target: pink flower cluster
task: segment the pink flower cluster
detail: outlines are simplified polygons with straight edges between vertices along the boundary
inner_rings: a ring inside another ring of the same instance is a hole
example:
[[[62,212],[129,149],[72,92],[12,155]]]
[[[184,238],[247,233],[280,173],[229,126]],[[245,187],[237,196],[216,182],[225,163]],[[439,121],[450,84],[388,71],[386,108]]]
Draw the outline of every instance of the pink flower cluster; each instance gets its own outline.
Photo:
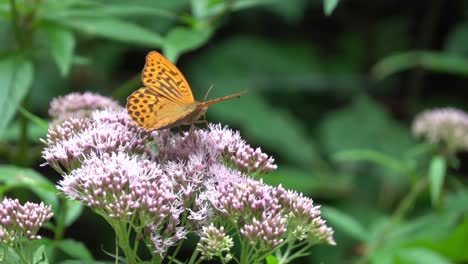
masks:
[[[0,243],[7,244],[11,244],[16,241],[20,241],[24,237],[31,240],[42,238],[37,233],[40,228],[46,222],[53,216],[53,214],[50,206],[45,206],[43,203],[39,204],[28,202],[23,205],[20,204],[18,200],[8,199],[10,198],[5,198],[0,204]]]
[[[423,137],[431,143],[441,143],[445,145],[449,151],[464,151],[468,150],[468,114],[460,110],[453,108],[439,108],[437,109],[427,110],[417,115],[414,120],[412,126],[413,134],[418,137]]]
[[[188,132],[176,133],[166,130],[148,132],[134,124],[123,109],[115,110],[107,109],[94,111],[89,117],[68,119],[49,129],[43,154],[48,164],[64,175],[58,187],[67,196],[83,203],[107,219],[123,221],[143,232],[144,240],[154,253],[164,256],[168,248],[175,245],[189,233],[198,234],[203,238],[197,248],[206,259],[215,256],[233,257],[228,251],[232,246],[231,232],[237,230],[237,236],[263,252],[276,248],[286,241],[310,239],[318,243],[334,244],[333,231],[320,216],[320,208],[314,205],[312,200],[294,192],[288,191],[281,187],[273,187],[252,178],[252,174],[267,173],[276,169],[273,158],[246,143],[238,132],[222,126],[210,124],[207,129],[191,128]]]
[[[254,172],[266,173],[277,169],[273,158],[262,152],[260,148],[254,149],[242,139],[238,131],[234,131],[218,124],[214,125],[210,124],[207,129],[197,129],[186,132],[182,135],[175,134],[171,134],[169,130],[158,131],[153,133],[155,143],[159,150],[160,157],[167,160],[187,159],[191,156],[198,156],[203,157],[205,164],[215,164],[221,159],[227,162],[230,162],[240,170],[247,173],[256,173]]]
[[[71,93],[67,95],[58,97],[53,99],[50,104],[49,114],[54,120],[54,124],[58,124],[68,119],[72,118],[82,118],[89,117],[92,111],[100,109],[107,109],[107,108],[116,110],[121,108],[120,107],[119,103],[107,97],[97,94],[89,92],[82,93]]]
[[[104,154],[102,153],[122,152],[142,154],[148,152],[145,143],[149,135],[145,130],[137,126],[130,118],[124,110],[114,111],[108,109],[99,111],[93,112],[89,118],[78,119],[72,118],[61,123],[55,126],[50,126],[46,139],[41,141],[47,145],[42,154],[47,163],[55,169],[59,171],[69,171],[80,166],[83,159],[93,153]]]

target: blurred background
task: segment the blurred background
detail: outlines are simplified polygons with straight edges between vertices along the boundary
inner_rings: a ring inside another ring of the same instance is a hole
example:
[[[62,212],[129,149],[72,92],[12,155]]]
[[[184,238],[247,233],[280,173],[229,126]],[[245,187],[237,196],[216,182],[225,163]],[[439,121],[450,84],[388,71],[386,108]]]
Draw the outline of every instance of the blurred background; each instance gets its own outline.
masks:
[[[466,216],[468,205],[466,154],[457,154],[458,166],[445,166],[447,183],[435,201],[428,187],[420,181],[429,174],[434,150],[412,137],[411,122],[417,113],[427,108],[450,106],[466,109],[468,94],[468,1],[458,0],[400,1],[322,0],[219,0],[165,1],[143,0],[127,1],[55,0],[0,0],[0,150],[2,194],[11,193],[23,199],[35,199],[26,186],[13,181],[19,170],[25,173],[39,173],[55,184],[60,175],[47,167],[41,167],[42,139],[48,131],[42,120],[48,120],[49,103],[52,98],[74,92],[90,91],[111,97],[125,106],[127,96],[141,86],[140,77],[147,52],[157,49],[176,64],[186,76],[197,100],[202,100],[212,84],[209,99],[245,90],[250,92],[238,99],[210,106],[206,119],[236,128],[253,147],[260,147],[276,159],[279,169],[263,177],[266,182],[302,192],[322,206],[324,217],[335,230],[336,246],[312,247],[310,256],[299,259],[294,263],[468,263],[468,222]],[[65,236],[83,243],[97,259],[109,258],[102,248],[112,248],[113,237],[100,241],[110,229],[100,218],[85,210],[77,221],[67,229]]]

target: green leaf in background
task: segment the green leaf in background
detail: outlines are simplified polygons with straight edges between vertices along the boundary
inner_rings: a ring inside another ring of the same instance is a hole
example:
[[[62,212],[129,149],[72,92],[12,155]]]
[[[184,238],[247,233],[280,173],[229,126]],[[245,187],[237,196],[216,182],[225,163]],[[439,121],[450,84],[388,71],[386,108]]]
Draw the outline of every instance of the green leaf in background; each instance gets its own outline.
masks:
[[[85,18],[80,18],[57,20],[56,22],[68,27],[75,29],[87,34],[108,38],[108,39],[146,46],[153,48],[160,47],[163,42],[163,38],[157,33],[149,30],[138,25],[113,18],[87,17]]]
[[[79,242],[71,239],[67,239],[65,240],[59,241],[59,242],[57,246],[59,248],[65,253],[70,256],[80,260],[90,262],[94,260],[94,259],[91,253],[82,242]]]
[[[194,90],[201,87],[205,91],[210,85],[214,84],[213,94],[220,96],[246,89],[271,93],[275,92],[283,94],[293,94],[301,92],[330,92],[331,88],[338,95],[354,93],[366,86],[367,82],[343,67],[336,67],[336,62],[329,59],[320,58],[316,49],[306,42],[285,42],[279,41],[273,42],[266,38],[247,36],[234,36],[205,50],[197,57],[189,63],[187,75]]]
[[[66,76],[69,72],[72,64],[73,55],[75,47],[75,38],[72,31],[64,27],[48,23],[41,26],[41,30],[45,31],[52,56],[54,59],[59,69],[62,76]]]
[[[219,15],[223,12],[232,12],[255,7],[260,6],[275,5],[283,1],[277,0],[247,0],[225,1],[201,0],[190,0],[191,8],[193,17],[198,20],[201,20],[211,16]]]
[[[429,172],[428,176],[429,176],[430,191],[431,195],[431,199],[433,206],[435,206],[439,203],[440,199],[440,197],[446,173],[446,164],[445,159],[441,156],[435,156],[430,163]]]
[[[449,258],[455,262],[459,263],[468,262],[468,250],[466,250],[466,245],[468,245],[468,217],[465,217],[463,222],[448,236],[442,240],[436,243],[432,243],[429,247],[443,255]]]
[[[406,249],[402,250],[397,254],[395,264],[429,264],[427,263],[436,264],[451,264],[452,262],[441,255],[435,252],[428,249],[422,248],[415,248],[411,249]]]
[[[253,91],[241,96],[240,99],[223,102],[221,107],[215,105],[211,107],[208,116],[212,115],[224,120],[231,120],[236,124],[242,124],[241,133],[256,141],[261,145],[267,145],[285,156],[281,158],[286,159],[294,164],[302,165],[304,167],[310,167],[312,163],[322,162],[316,152],[316,147],[311,139],[307,136],[306,131],[302,124],[284,109],[279,109],[267,103],[261,95]]]
[[[454,230],[458,221],[458,217],[453,214],[443,214],[435,212],[432,212],[416,218],[405,221],[400,223],[392,229],[392,232],[387,234],[386,245],[390,245],[394,247],[406,248],[415,247],[421,247],[427,243],[438,243]],[[437,226],[437,229],[432,227]]]
[[[33,255],[33,259],[31,263],[38,264],[48,264],[49,262],[45,253],[45,245],[41,245],[34,251]]]
[[[380,152],[380,155],[389,155],[388,159],[392,157],[397,160],[402,154],[412,147],[415,143],[411,137],[409,129],[392,119],[383,106],[365,96],[358,96],[351,105],[329,114],[324,118],[320,125],[320,134],[326,150],[330,155],[342,151],[357,149],[365,149]],[[391,167],[400,167],[392,162]]]
[[[323,198],[334,199],[352,191],[352,183],[348,177],[340,177],[341,175],[332,174],[323,170],[312,169],[308,171],[305,169],[299,169],[291,167],[280,166],[277,170],[271,172],[263,178],[264,182],[277,187],[280,183],[285,189],[292,189],[302,193],[313,194],[313,199],[318,197]]]
[[[323,0],[323,6],[324,12],[326,16],[330,16],[336,8],[340,0]]]
[[[267,264],[279,264],[279,263],[278,259],[274,256],[272,255],[268,255],[265,259]]]
[[[428,250],[451,260],[457,263],[462,263],[468,261],[468,251],[465,250],[468,242],[468,238],[466,235],[468,231],[468,218],[464,217],[463,223],[459,224],[459,218],[455,215],[448,215],[449,211],[445,211],[445,214],[439,213],[434,213],[411,220],[393,231],[387,239],[387,248],[382,249],[382,251],[387,251],[387,253],[397,255],[403,250],[422,249]]]
[[[33,122],[29,124],[28,131],[28,140],[31,142],[42,143],[40,142],[40,138],[44,138],[47,134],[48,128],[44,128],[43,126]],[[2,138],[7,141],[14,142],[18,140],[18,136],[21,130],[20,120],[14,120],[14,121],[10,123],[10,124],[5,131]]]
[[[357,219],[334,208],[326,206],[322,206],[321,209],[324,217],[330,225],[334,228],[338,229],[352,237],[362,242],[365,242],[369,240],[369,233],[365,228]]]
[[[22,168],[14,166],[4,165],[0,165],[0,181],[2,184],[0,190],[0,195],[4,195],[5,192],[13,188],[25,188],[36,194],[46,205],[51,205],[53,210],[57,210],[58,206],[57,193],[58,192],[54,185],[49,181],[42,175],[32,169]],[[58,212],[54,211],[54,215]]]
[[[164,40],[162,47],[163,52],[165,57],[166,57],[171,61],[175,63],[178,59],[180,55],[184,53],[195,49],[201,46],[206,43],[211,36],[213,31],[207,28],[197,30],[189,28],[181,27],[176,27],[169,32]]]
[[[75,222],[81,214],[83,210],[83,204],[74,200],[69,199],[65,199],[65,206],[67,207],[66,211],[67,213],[65,219],[65,226],[69,226]]]
[[[449,35],[446,41],[445,46],[445,50],[451,53],[456,53],[462,55],[468,55],[468,23],[460,23],[456,25],[456,26]]]
[[[133,4],[129,5],[117,4],[119,5],[94,5],[87,8],[61,8],[52,14],[45,15],[47,18],[54,17],[59,17],[62,19],[72,19],[75,17],[107,17],[118,16],[122,17],[127,16],[149,16],[153,19],[159,17],[172,20],[174,20],[178,17],[175,14],[165,9],[159,8],[155,8],[151,6],[141,6]]]
[[[372,69],[372,75],[377,79],[383,79],[399,72],[418,67],[429,70],[441,73],[447,73],[465,76],[468,75],[468,59],[460,56],[456,54],[452,54],[444,52],[426,51],[410,51],[408,52],[402,52],[391,55],[380,60]]]
[[[401,161],[397,159],[377,151],[360,149],[362,150],[345,150],[337,152],[333,155],[333,159],[337,161],[368,161],[373,162],[382,166],[386,168],[394,171],[401,174],[405,174],[408,170],[408,167]]]
[[[9,56],[0,60],[0,105],[2,108],[0,115],[0,138],[2,138],[5,131],[20,104],[30,88],[33,80],[33,66],[30,61],[18,56]]]

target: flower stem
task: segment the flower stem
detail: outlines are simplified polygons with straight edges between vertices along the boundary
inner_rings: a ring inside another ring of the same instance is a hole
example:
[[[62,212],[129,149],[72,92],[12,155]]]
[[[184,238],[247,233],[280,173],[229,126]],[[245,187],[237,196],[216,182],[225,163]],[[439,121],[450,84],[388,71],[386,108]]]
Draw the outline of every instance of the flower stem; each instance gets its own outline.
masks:
[[[428,181],[427,177],[421,177],[418,181],[414,183],[410,191],[403,199],[395,211],[390,221],[386,227],[382,231],[374,243],[371,244],[367,253],[360,258],[357,263],[363,264],[367,263],[372,252],[379,248],[384,242],[388,234],[390,234],[393,229],[401,219],[402,219],[415,203],[416,199],[423,190],[427,187]]]
[[[118,241],[119,247],[121,248],[125,255],[127,262],[127,264],[136,264],[137,262],[137,258],[136,254],[132,249],[129,242],[129,238],[127,230],[127,223],[119,221],[117,221],[116,223],[115,221],[114,230],[115,230]]]

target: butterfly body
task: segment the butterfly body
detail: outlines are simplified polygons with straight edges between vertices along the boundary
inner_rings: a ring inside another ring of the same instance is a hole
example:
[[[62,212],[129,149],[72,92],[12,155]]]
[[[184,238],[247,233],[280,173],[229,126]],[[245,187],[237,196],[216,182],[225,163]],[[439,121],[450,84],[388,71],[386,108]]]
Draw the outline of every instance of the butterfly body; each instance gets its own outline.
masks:
[[[193,96],[189,85],[182,73],[172,63],[157,52],[153,51],[147,55],[145,66],[142,73],[142,81],[145,86],[132,93],[127,99],[127,111],[132,120],[142,127],[149,131],[159,129],[169,128],[181,125],[189,125],[195,123],[199,118],[205,114],[209,105],[222,101],[238,97],[246,91],[203,102],[196,101]]]

